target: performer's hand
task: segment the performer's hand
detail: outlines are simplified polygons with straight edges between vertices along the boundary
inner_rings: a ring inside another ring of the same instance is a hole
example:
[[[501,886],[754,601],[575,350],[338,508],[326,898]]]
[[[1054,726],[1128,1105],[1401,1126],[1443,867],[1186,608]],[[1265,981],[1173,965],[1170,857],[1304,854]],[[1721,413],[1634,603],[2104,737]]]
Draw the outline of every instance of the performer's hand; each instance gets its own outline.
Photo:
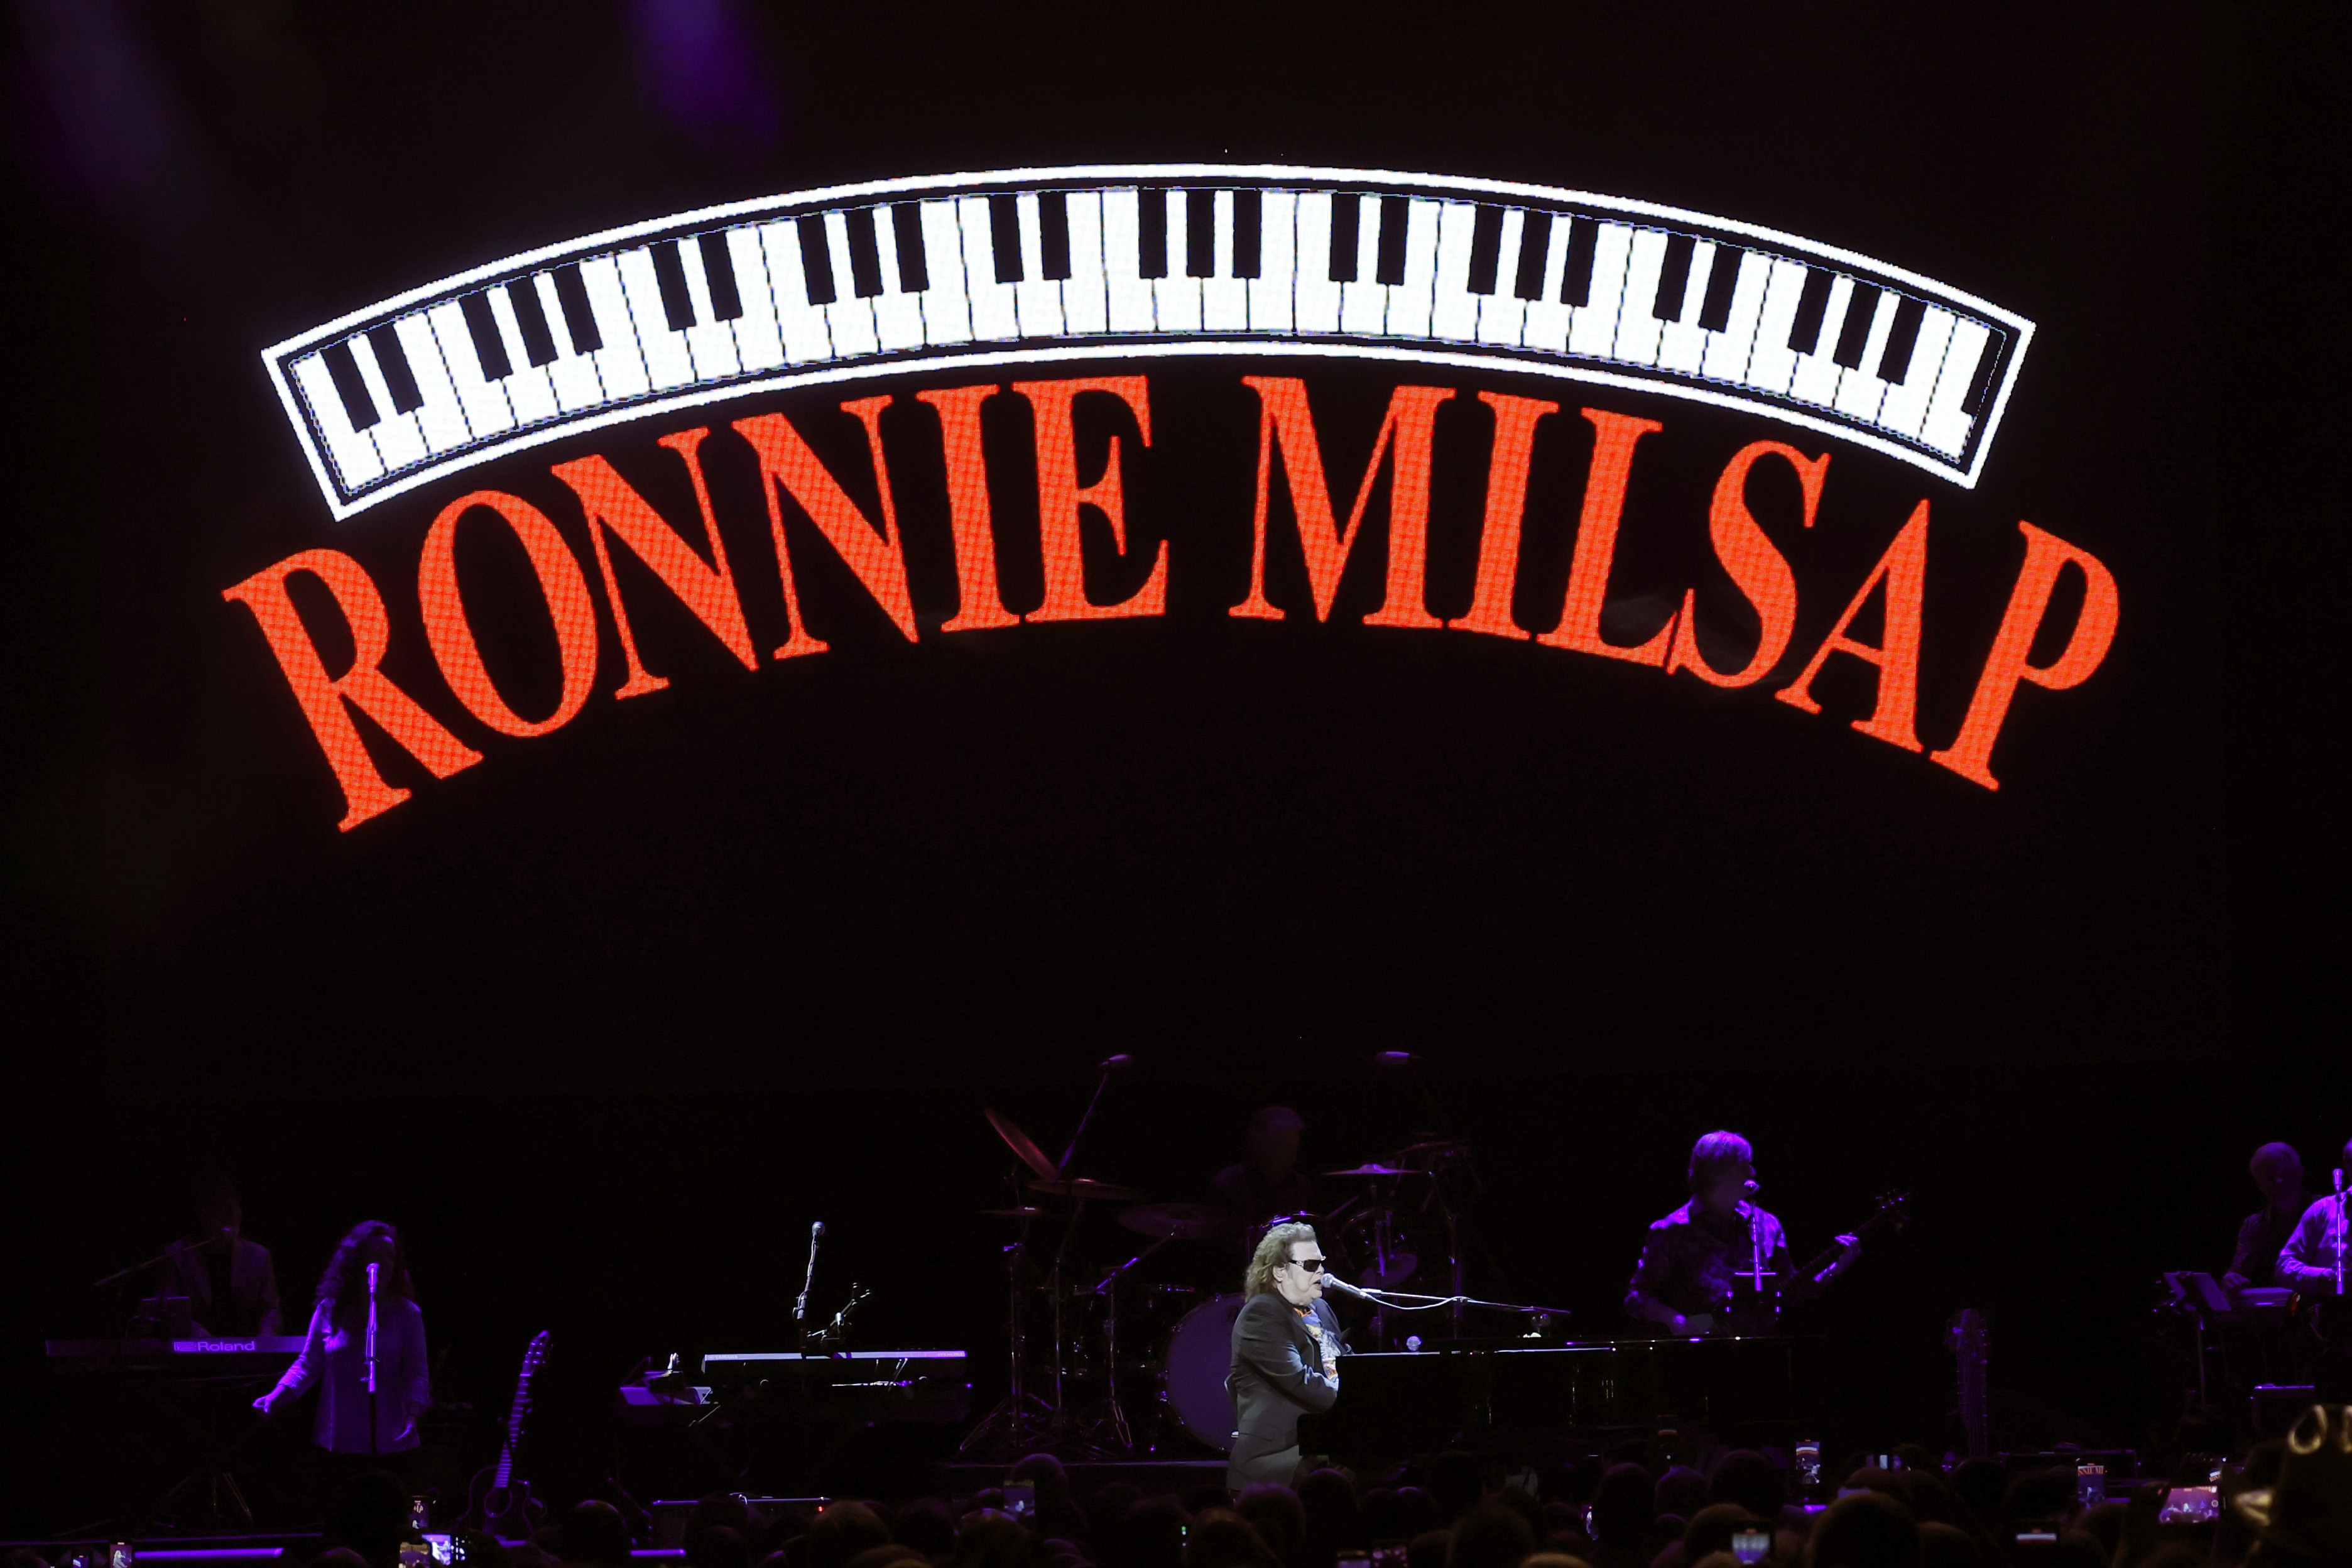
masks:
[[[2249,1282],[2246,1278],[2232,1270],[2221,1276],[2221,1283],[2226,1291],[2233,1294],[2246,1288]]]
[[[266,1417],[274,1414],[275,1405],[278,1395],[275,1388],[252,1400],[252,1406]]]
[[[1702,1335],[1711,1332],[1715,1323],[1712,1314],[1702,1312],[1676,1318],[1675,1331],[1678,1334]]]

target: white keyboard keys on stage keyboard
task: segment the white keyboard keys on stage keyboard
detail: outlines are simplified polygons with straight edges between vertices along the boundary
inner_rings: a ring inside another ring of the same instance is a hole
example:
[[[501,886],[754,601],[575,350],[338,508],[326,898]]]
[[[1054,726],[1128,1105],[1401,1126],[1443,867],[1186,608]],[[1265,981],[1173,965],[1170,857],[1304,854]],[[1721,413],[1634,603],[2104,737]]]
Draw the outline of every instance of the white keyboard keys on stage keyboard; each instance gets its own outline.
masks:
[[[1101,193],[1088,191],[1067,193],[1065,209],[1068,230],[1070,276],[1063,286],[1063,310],[1067,331],[1079,335],[1099,335],[1109,331]]]
[[[1448,201],[1439,205],[1435,275],[1429,333],[1434,338],[1456,342],[1474,342],[1478,334],[1479,298],[1471,292],[1469,274],[1474,237],[1479,209],[1474,203]]]
[[[313,353],[293,363],[292,373],[311,416],[325,442],[333,475],[347,489],[369,482],[384,473],[384,465],[368,431],[355,429],[326,364],[323,353]]]
[[[518,422],[500,382],[489,378],[480,359],[459,301],[450,300],[397,323],[395,328],[424,402],[418,413],[426,443],[436,454],[459,449],[473,438],[512,430]]]
[[[1260,262],[1258,277],[1248,280],[1250,327],[1253,331],[1287,333],[1294,330],[1298,198],[1295,192],[1269,190],[1262,194],[1260,215]]]

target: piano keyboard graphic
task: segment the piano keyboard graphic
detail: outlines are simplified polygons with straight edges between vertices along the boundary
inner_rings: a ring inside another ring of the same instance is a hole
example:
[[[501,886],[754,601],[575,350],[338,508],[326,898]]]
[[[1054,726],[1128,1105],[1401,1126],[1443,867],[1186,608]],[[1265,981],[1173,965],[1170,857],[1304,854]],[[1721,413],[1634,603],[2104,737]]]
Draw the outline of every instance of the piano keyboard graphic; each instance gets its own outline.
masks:
[[[496,262],[361,310],[266,351],[265,363],[337,518],[505,453],[603,426],[764,389],[900,373],[935,363],[984,366],[1181,354],[1368,358],[1542,374],[1742,407],[1889,454],[1969,488],[1976,483],[2033,329],[2031,321],[1914,273],[1750,225],[1582,193],[1444,176],[1265,166],[1160,165],[1031,170],[898,180],[791,195],[664,218]]]

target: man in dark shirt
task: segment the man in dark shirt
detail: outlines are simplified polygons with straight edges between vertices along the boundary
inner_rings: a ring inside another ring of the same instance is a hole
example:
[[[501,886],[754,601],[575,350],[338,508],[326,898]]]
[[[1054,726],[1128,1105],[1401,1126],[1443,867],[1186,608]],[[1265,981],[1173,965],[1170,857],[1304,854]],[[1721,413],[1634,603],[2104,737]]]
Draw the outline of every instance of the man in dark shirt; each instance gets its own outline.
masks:
[[[2221,1282],[2231,1293],[2251,1287],[2269,1287],[2276,1284],[2275,1268],[2279,1255],[2303,1215],[2305,1207],[2301,1162],[2294,1149],[2283,1142],[2272,1142],[2255,1151],[2249,1171],[2264,1199],[2264,1208],[2242,1222],[2231,1263]]]
[[[1303,1119],[1292,1109],[1278,1106],[1260,1109],[1249,1123],[1245,1161],[1220,1172],[1210,1184],[1219,1201],[1240,1215],[1246,1226],[1255,1227],[1279,1216],[1316,1211],[1313,1179],[1297,1169],[1304,1127]]]
[[[1694,1198],[1653,1225],[1623,1303],[1629,1315],[1663,1325],[1676,1335],[1771,1332],[1780,1307],[1810,1297],[1852,1263],[1859,1248],[1854,1237],[1841,1236],[1847,1251],[1817,1280],[1791,1279],[1794,1266],[1779,1220],[1748,1199],[1757,1189],[1751,1145],[1738,1133],[1716,1131],[1701,1138],[1692,1152],[1686,1179]]]
[[[269,1251],[241,1236],[241,1205],[236,1189],[226,1177],[214,1173],[199,1180],[195,1189],[196,1231],[194,1237],[173,1244],[165,1258],[163,1272],[164,1293],[188,1297],[194,1329],[203,1337],[237,1338],[284,1333],[278,1285]]]

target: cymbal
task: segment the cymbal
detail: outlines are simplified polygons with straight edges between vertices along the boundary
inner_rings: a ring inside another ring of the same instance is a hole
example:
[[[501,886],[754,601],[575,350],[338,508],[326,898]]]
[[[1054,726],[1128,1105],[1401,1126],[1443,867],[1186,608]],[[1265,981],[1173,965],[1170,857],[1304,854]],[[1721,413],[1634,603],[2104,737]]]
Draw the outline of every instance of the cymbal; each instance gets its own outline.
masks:
[[[984,1113],[992,1125],[1013,1153],[1042,1181],[1059,1181],[1063,1174],[1053,1161],[1020,1129],[1008,1118],[990,1108]]]
[[[1035,1205],[1025,1205],[1021,1207],[1010,1208],[984,1209],[977,1212],[984,1216],[1014,1219],[1029,1219],[1055,1217],[1052,1211]]]
[[[1329,1177],[1363,1177],[1393,1176],[1426,1173],[1417,1170],[1388,1166],[1376,1162],[1350,1169],[1327,1173]]]
[[[1066,1180],[1037,1180],[1028,1184],[1030,1190],[1092,1201],[1130,1201],[1141,1197],[1139,1190],[1085,1178],[1073,1178]]]
[[[1170,1202],[1135,1205],[1122,1211],[1118,1217],[1121,1226],[1141,1235],[1167,1239],[1210,1240],[1232,1235],[1242,1229],[1241,1217],[1227,1208],[1195,1203]]]

